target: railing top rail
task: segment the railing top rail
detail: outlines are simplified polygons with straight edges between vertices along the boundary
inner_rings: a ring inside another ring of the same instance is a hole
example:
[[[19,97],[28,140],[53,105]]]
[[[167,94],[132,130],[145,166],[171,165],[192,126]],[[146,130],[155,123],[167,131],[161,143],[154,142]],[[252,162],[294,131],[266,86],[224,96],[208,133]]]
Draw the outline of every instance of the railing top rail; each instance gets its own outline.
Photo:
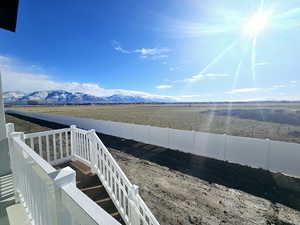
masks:
[[[42,158],[27,145],[20,139],[15,137],[12,137],[12,139],[23,151],[24,156],[26,157],[30,157],[37,165],[41,167],[42,170],[48,174],[53,172],[57,170],[56,169],[50,165],[47,161]]]
[[[79,128],[76,127],[76,130],[83,134],[87,134],[91,132],[90,130],[86,130]]]
[[[26,134],[24,135],[25,139],[30,138],[38,137],[40,136],[44,136],[56,134],[70,131],[70,128],[63,128],[65,129],[52,130],[39,132]]]

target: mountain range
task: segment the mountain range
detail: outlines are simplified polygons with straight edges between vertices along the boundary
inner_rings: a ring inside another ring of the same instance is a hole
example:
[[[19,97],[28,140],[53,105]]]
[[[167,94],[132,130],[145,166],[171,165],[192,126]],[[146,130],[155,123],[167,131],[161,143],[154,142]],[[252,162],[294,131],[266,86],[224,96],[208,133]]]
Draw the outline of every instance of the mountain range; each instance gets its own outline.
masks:
[[[4,96],[3,94],[5,104],[77,104],[100,103],[150,103],[157,102],[161,103],[166,102],[175,102],[176,100],[168,97],[164,97],[150,96],[139,94],[116,94],[109,96],[102,96],[100,97],[92,95],[79,92],[74,93],[62,90],[52,90],[50,91],[37,91],[29,93],[25,93],[16,91],[4,92]]]

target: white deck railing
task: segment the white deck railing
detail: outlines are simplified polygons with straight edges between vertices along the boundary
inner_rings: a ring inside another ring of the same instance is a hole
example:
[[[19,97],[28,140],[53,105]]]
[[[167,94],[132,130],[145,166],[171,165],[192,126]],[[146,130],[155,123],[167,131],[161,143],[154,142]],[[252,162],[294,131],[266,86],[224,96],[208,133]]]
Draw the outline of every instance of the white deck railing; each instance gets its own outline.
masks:
[[[112,217],[89,198],[76,187],[75,171],[69,167],[59,170],[54,169],[50,164],[34,151],[29,146],[25,144],[24,134],[19,132],[14,132],[13,124],[7,124],[6,128],[8,133],[10,150],[11,168],[13,173],[16,201],[21,203],[24,206],[29,223],[33,225],[63,225],[67,224],[74,225],[78,225],[82,224],[89,225],[119,225],[121,224]]]
[[[67,224],[120,224],[77,188],[76,189],[75,173],[72,169],[68,167],[61,170],[56,170],[51,166],[71,160],[78,160],[90,167],[92,172],[96,173],[113,201],[124,221],[128,225],[160,225],[144,202],[138,192],[138,187],[130,182],[122,170],[97,135],[94,130],[87,131],[71,126],[71,128],[27,134],[13,132],[14,130],[12,124],[7,124],[7,130],[10,142],[10,149],[12,169],[15,176],[15,187],[16,193],[26,209],[32,224],[54,225]]]
[[[49,131],[34,133],[24,135],[25,140],[26,144],[30,146],[30,147],[44,159],[52,165],[56,165],[71,160],[71,141],[70,139],[71,135],[71,131],[70,127],[65,129],[53,130]]]

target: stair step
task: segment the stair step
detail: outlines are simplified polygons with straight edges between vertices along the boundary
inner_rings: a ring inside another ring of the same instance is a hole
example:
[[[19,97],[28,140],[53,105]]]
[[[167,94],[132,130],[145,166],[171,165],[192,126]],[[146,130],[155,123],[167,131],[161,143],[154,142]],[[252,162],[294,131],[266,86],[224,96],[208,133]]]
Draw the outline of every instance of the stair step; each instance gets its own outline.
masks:
[[[109,214],[113,217],[119,222],[124,225],[125,225],[125,224],[120,214],[118,213],[120,212],[116,212]]]
[[[97,175],[91,176],[87,176],[81,175],[83,176],[78,175],[77,177],[80,181],[77,185],[77,187],[81,189],[81,188],[85,188],[97,186],[97,185],[101,184],[101,183]],[[78,174],[77,172],[76,176]]]
[[[118,217],[120,215],[119,212],[116,212],[109,214],[113,217]]]
[[[93,190],[105,187],[102,185],[96,185],[98,186],[93,186],[84,188],[80,188],[80,190],[84,192],[87,191]]]
[[[83,163],[79,161],[72,161],[71,163],[70,161],[70,166],[76,170],[81,172],[82,174],[87,175],[88,175],[88,176],[93,174],[92,172],[91,174],[91,169]]]
[[[113,202],[110,200],[111,201],[107,201],[99,203],[98,205],[102,208],[108,213],[111,214],[117,212],[118,212]]]
[[[107,192],[106,192],[104,188],[101,190],[97,189],[92,191],[85,191],[84,193],[90,198],[94,201],[96,201],[110,197],[109,196]]]
[[[105,202],[110,201],[112,200],[108,197],[106,198],[101,199],[94,201],[99,205],[100,205]]]

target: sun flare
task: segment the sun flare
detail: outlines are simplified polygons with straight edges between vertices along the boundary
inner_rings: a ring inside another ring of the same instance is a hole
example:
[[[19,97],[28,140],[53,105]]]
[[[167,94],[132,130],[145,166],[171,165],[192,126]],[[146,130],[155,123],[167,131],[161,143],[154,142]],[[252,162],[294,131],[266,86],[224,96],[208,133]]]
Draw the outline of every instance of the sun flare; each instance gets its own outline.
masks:
[[[270,16],[271,16],[270,12],[258,12],[251,16],[250,18],[247,22],[244,27],[244,33],[251,36],[255,36],[262,32],[267,26],[269,22]]]

